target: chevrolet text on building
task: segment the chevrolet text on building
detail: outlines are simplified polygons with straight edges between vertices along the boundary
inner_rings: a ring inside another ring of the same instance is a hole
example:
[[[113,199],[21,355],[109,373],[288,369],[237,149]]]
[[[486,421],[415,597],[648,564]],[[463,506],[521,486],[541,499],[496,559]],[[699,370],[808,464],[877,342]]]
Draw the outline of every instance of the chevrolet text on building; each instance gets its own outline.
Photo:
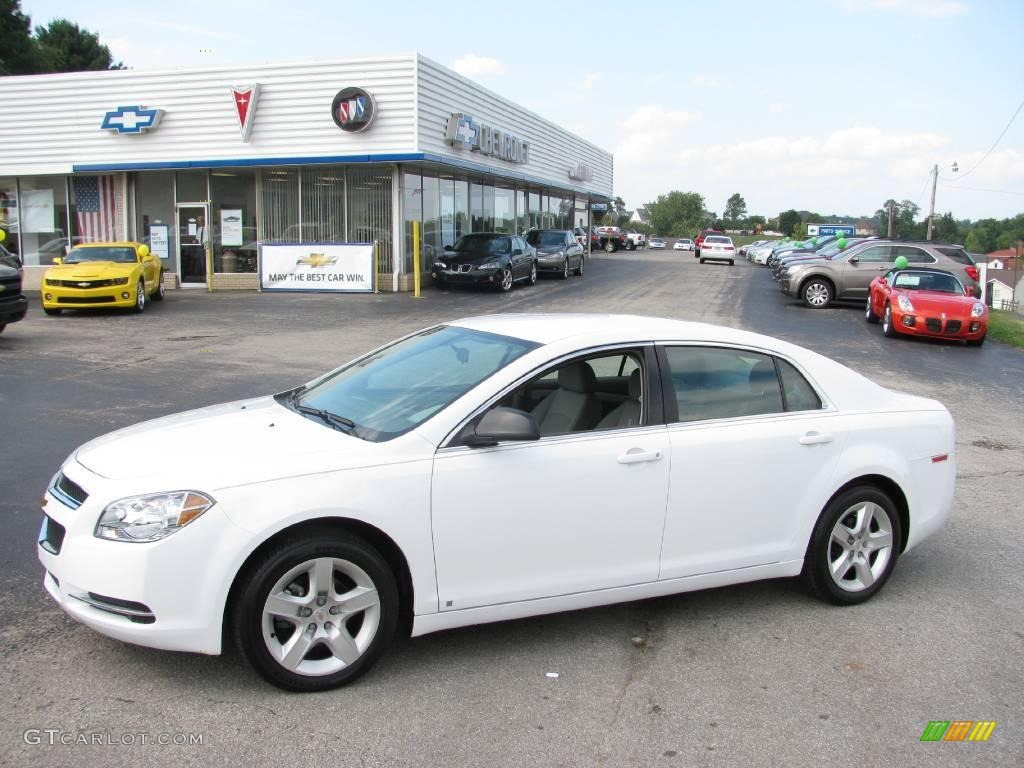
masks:
[[[175,70],[123,70],[0,77],[0,226],[7,234],[4,246],[23,257],[26,289],[37,290],[45,270],[69,243],[134,240],[147,244],[160,258],[167,288],[187,286],[259,290],[265,246],[302,243],[314,255],[335,244],[373,243],[374,263],[342,271],[365,279],[323,280],[352,289],[409,290],[413,281],[413,221],[421,223],[423,255],[435,254],[464,234],[477,231],[523,234],[529,229],[589,226],[592,203],[607,204],[614,188],[612,154],[421,55],[406,55]]]
[[[454,113],[448,118],[445,140],[452,147],[466,150],[477,151],[484,155],[496,157],[509,162],[525,164],[529,163],[529,143],[510,133],[490,126],[464,113]]]

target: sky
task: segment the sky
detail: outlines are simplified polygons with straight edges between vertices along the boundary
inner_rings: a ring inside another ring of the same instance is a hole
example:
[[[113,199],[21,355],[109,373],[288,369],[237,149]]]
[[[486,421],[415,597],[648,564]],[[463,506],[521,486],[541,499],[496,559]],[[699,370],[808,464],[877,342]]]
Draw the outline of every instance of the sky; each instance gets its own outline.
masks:
[[[826,214],[871,215],[889,198],[911,200],[928,212],[931,168],[940,167],[935,211],[961,218],[1008,217],[1024,211],[1024,109],[989,155],[985,156],[1024,99],[1024,3],[1019,0],[823,0],[654,2],[650,0],[487,3],[369,2],[298,0],[178,0],[173,4],[115,0],[22,0],[22,9],[38,25],[63,16],[98,34],[119,60],[136,69],[327,59],[419,51],[615,154],[615,191],[631,209],[674,189],[702,193],[709,210],[721,213],[730,194],[740,192],[750,213],[772,216],[789,207]]]

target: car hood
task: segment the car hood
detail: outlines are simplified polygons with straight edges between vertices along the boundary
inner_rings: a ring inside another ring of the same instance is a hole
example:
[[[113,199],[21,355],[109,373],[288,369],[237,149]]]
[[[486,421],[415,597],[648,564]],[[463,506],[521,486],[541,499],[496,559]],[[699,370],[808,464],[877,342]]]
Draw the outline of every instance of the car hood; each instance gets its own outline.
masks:
[[[470,251],[456,252],[448,251],[438,256],[437,259],[450,264],[481,264],[491,261],[509,258],[509,254],[498,255],[480,251]]]
[[[91,261],[72,264],[65,264],[51,267],[46,273],[45,278],[51,279],[72,280],[121,277],[130,275],[137,266],[137,263],[124,263],[108,261]]]
[[[912,303],[914,307],[914,314],[920,314],[934,316],[944,313],[948,316],[958,318],[969,318],[973,306],[979,301],[975,298],[936,291],[929,291],[915,290],[909,291],[896,289],[893,293],[906,296]]]
[[[342,433],[284,407],[270,396],[258,399],[228,403],[159,418],[104,435],[80,447],[74,456],[77,462],[96,474],[113,480],[132,480],[146,478],[212,490],[259,481],[378,464],[385,453],[384,443],[371,443]]]
[[[556,255],[562,253],[566,250],[567,246],[563,246],[559,247],[555,246],[534,246],[538,256],[545,256]]]

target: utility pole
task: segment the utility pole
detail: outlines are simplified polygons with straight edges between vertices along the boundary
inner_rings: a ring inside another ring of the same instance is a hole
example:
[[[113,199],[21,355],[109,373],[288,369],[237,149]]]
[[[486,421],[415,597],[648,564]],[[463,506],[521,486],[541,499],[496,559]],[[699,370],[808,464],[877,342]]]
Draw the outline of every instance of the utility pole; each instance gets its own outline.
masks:
[[[938,165],[936,164],[933,168],[933,184],[931,194],[931,199],[928,219],[927,234],[926,240],[932,241],[933,235],[933,222],[938,172]]]
[[[896,204],[894,200],[890,200],[888,208],[888,223],[887,238],[892,239],[894,235],[894,210]]]

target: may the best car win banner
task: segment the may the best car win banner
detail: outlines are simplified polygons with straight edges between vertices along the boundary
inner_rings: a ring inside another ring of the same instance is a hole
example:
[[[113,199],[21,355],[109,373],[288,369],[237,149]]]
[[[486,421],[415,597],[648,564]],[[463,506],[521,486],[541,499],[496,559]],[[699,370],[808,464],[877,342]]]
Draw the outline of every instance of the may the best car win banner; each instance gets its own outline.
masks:
[[[266,244],[261,246],[260,271],[261,289],[266,290],[358,292],[374,292],[374,244]]]

